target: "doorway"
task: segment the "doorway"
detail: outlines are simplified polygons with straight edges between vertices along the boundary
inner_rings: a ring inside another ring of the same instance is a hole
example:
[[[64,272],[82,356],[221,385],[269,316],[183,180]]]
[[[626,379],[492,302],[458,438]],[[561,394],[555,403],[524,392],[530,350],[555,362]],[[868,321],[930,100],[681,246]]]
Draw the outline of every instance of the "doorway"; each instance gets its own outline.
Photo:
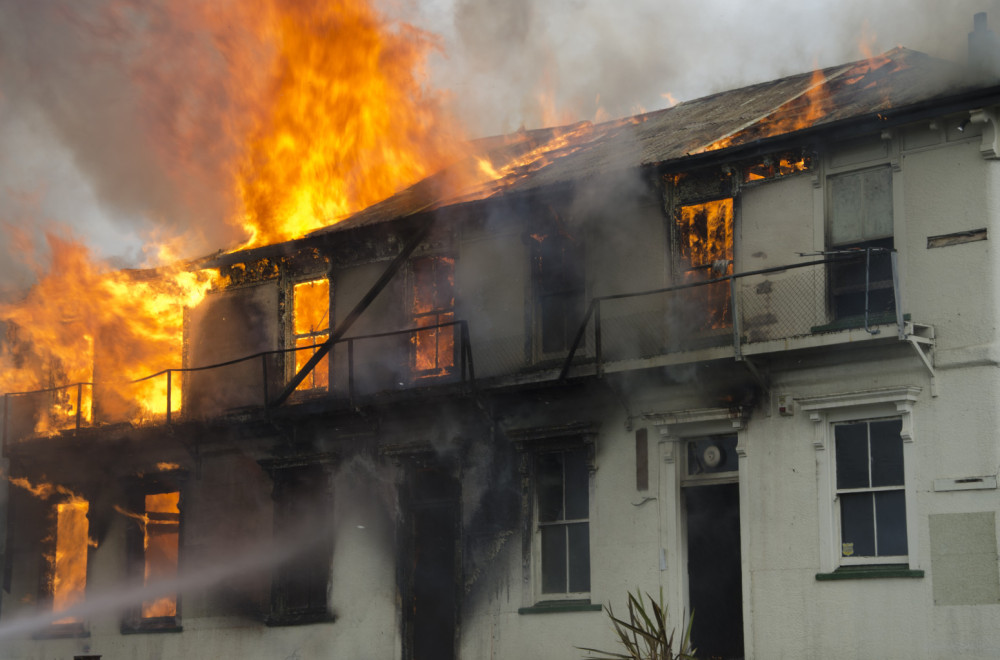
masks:
[[[744,658],[741,544],[738,460],[736,451],[737,435],[718,435],[688,440],[686,444],[685,476],[682,491],[685,518],[689,609],[693,616],[691,640],[699,658],[706,660],[738,660]]]
[[[458,572],[459,484],[446,470],[439,467],[415,466],[411,474],[409,493],[409,509],[405,525],[408,541],[400,558],[403,567],[402,576],[404,660],[454,660],[458,618]]]

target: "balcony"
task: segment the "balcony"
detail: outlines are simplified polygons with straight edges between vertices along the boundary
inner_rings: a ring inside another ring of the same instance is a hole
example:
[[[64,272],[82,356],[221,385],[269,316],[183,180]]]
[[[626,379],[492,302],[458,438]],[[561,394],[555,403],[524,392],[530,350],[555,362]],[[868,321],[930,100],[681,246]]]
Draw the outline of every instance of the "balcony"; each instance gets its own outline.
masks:
[[[245,419],[267,418],[281,401],[329,410],[348,409],[379,398],[438,394],[449,396],[479,389],[717,360],[749,361],[772,354],[849,344],[908,343],[934,375],[927,351],[933,344],[933,328],[912,323],[901,307],[899,279],[893,250],[870,250],[833,255],[810,262],[729,275],[648,291],[604,296],[592,299],[566,359],[527,364],[522,351],[495,349],[503,343],[480,336],[485,375],[476,380],[469,323],[458,320],[395,331],[339,339],[312,368],[304,368],[321,344],[264,352],[221,363],[189,368],[168,369],[123,386],[85,383],[2,396],[2,430],[4,445],[29,436],[49,435],[122,422],[155,425],[233,417]],[[304,376],[294,389],[290,384],[294,373]]]

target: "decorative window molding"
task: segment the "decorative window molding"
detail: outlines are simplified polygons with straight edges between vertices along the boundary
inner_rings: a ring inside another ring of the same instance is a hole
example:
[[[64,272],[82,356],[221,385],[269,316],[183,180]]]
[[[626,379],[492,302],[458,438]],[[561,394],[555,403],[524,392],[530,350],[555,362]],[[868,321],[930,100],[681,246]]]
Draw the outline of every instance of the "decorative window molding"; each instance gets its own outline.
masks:
[[[806,413],[814,424],[812,443],[816,452],[818,483],[818,515],[820,539],[820,574],[830,574],[842,567],[859,564],[873,566],[905,562],[908,570],[919,571],[917,528],[919,522],[916,514],[914,485],[916,480],[914,469],[915,454],[912,449],[915,436],[912,410],[920,395],[921,387],[901,386],[794,399],[796,405]],[[836,447],[834,443],[835,426],[839,423],[880,421],[894,418],[899,420],[903,457],[903,491],[906,503],[905,514],[907,555],[900,557],[846,557],[841,535],[841,503],[838,495]]]

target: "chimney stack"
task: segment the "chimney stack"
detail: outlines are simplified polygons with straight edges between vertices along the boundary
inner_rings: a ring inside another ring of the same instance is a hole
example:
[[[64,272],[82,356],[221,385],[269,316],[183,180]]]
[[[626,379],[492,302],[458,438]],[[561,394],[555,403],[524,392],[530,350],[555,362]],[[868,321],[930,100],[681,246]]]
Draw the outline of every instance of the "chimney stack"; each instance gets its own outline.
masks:
[[[987,15],[984,11],[974,14],[973,31],[968,34],[968,65],[974,75],[985,78],[995,78],[1000,76],[1000,42],[994,32],[987,27]]]

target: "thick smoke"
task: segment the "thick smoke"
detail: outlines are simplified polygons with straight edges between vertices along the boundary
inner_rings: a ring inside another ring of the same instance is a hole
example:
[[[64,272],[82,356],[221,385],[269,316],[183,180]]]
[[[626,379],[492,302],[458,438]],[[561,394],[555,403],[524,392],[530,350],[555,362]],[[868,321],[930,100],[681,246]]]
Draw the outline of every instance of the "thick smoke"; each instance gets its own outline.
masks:
[[[142,260],[141,248],[150,236],[178,241],[183,256],[199,256],[243,239],[225,219],[234,209],[231,163],[240,122],[253,122],[253,87],[237,90],[226,84],[232,66],[246,66],[246,59],[231,56],[253,51],[257,36],[230,18],[261,9],[231,0],[214,2],[113,0],[0,3],[0,224],[21,228],[23,238],[36,241],[40,226],[50,223],[71,227],[99,252],[133,266]],[[378,5],[389,15],[441,35],[442,53],[433,60],[428,84],[448,91],[454,109],[471,135],[486,135],[549,124],[621,116],[757,81],[860,58],[865,49],[876,53],[901,45],[951,59],[964,60],[973,13],[986,10],[1000,27],[1000,0],[906,0],[821,2],[698,0],[616,2],[612,0],[435,0],[381,0]],[[31,281],[30,270],[17,265],[21,250],[6,231],[0,252],[0,296]]]

